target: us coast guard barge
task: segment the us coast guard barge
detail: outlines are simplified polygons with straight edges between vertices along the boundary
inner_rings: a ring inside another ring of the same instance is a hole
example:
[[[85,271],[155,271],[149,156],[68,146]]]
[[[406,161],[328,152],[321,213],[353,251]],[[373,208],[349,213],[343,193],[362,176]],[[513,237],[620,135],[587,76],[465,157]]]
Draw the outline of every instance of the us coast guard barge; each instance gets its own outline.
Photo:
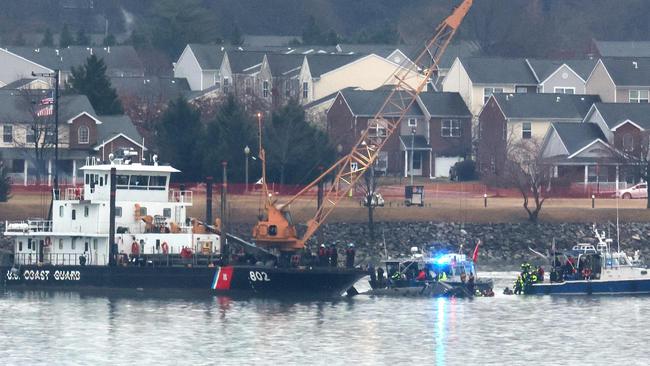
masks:
[[[223,248],[218,228],[187,217],[187,209],[193,204],[193,192],[170,189],[170,175],[179,171],[156,162],[151,165],[131,163],[128,158],[120,159],[112,158],[110,163],[99,163],[89,160],[83,168],[84,183],[82,188],[70,188],[54,193],[52,208],[52,220],[35,219],[6,223],[4,235],[14,239],[14,265],[0,269],[2,283],[9,287],[36,288],[104,288],[201,290],[233,293],[282,295],[288,293],[297,293],[313,295],[339,295],[364,275],[361,271],[342,269],[315,269],[279,266],[271,253],[235,237],[230,240],[246,247],[246,261],[229,264],[229,256],[222,256]]]

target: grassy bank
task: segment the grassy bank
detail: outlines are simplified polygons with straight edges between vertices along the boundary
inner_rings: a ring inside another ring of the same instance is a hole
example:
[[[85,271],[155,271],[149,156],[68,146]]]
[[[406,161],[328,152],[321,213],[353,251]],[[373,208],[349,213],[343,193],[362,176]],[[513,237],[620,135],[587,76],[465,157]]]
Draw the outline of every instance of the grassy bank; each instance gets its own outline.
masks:
[[[522,206],[522,200],[518,198],[490,198],[486,209],[482,198],[440,198],[427,200],[425,207],[405,207],[400,199],[387,200],[385,207],[377,208],[375,212],[375,220],[388,222],[401,221],[433,221],[479,223],[495,223],[522,222],[527,220],[527,215]],[[616,221],[616,199],[601,199],[596,201],[596,208],[591,209],[591,199],[548,199],[540,215],[540,221],[552,223],[561,222],[594,223]],[[0,203],[0,220],[15,220],[33,217],[47,217],[50,202],[48,193],[17,192],[7,203]],[[230,215],[233,221],[243,223],[251,223],[255,221],[260,212],[260,196],[235,196],[229,198]],[[357,199],[350,199],[342,202],[328,219],[329,222],[365,222],[367,218],[367,210],[359,205]],[[621,222],[650,222],[650,210],[645,210],[645,200],[619,200],[619,212]],[[292,206],[292,214],[296,222],[304,222],[313,215],[315,208],[315,199],[298,199]],[[205,217],[205,196],[194,195],[194,205],[188,210],[190,217]],[[213,204],[213,217],[218,216],[219,201],[216,195]]]

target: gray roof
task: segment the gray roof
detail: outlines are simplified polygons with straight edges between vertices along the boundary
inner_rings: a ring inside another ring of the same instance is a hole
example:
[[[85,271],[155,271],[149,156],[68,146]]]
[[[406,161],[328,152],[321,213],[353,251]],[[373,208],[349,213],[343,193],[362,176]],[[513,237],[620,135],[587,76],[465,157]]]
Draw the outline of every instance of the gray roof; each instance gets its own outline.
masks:
[[[443,69],[449,69],[452,65],[454,61],[457,57],[463,58],[470,57],[475,57],[479,56],[482,52],[480,45],[475,41],[464,40],[452,43],[448,46],[441,58],[439,67]],[[417,50],[416,55],[408,55],[412,58],[416,57],[419,52],[423,50],[423,45],[418,45],[419,49]]]
[[[617,86],[650,86],[650,58],[603,58],[602,60],[609,74]]]
[[[190,92],[190,88],[186,78],[181,78],[163,77],[152,76],[148,77],[114,77],[110,78],[111,84],[120,96],[153,97],[160,98],[162,102],[166,102],[179,96],[187,96]]]
[[[609,128],[613,128],[626,120],[630,120],[645,129],[650,129],[650,104],[646,103],[596,103],[595,106],[598,110]]]
[[[334,70],[365,56],[361,54],[354,54],[350,55],[340,54],[307,54],[307,60],[312,77],[318,77],[330,71]]]
[[[225,47],[219,45],[201,44],[197,44],[193,43],[188,45],[193,53],[202,69],[207,70],[216,70],[220,69],[223,58],[225,51]]]
[[[591,95],[580,95],[544,93],[514,93],[510,94],[506,93],[493,95],[507,118],[523,119],[527,118],[536,119],[583,119],[591,107],[595,103],[600,102],[599,96]]]
[[[425,136],[419,135],[400,135],[399,138],[404,147],[408,150],[411,150],[411,147],[413,147],[413,150],[431,150],[431,146],[429,145]]]
[[[650,57],[650,41],[598,41],[594,40],[594,44],[599,55],[603,57]]]
[[[98,118],[103,122],[97,126],[98,134],[97,140],[99,144],[121,133],[127,136],[138,143],[142,145],[142,137],[137,130],[130,118],[126,115],[103,115]]]
[[[537,85],[537,81],[532,72],[523,58],[478,57],[461,57],[460,59],[462,64],[465,68],[471,80],[475,84],[507,84],[530,85]]]
[[[129,75],[144,75],[144,66],[133,46],[92,47],[76,46],[71,46],[61,49],[46,47],[37,48],[33,47],[7,47],[8,51],[53,70],[58,69],[65,71],[69,71],[74,67],[78,67],[83,66],[88,58],[93,54],[102,59],[106,65],[108,74],[112,76]]]
[[[41,99],[51,96],[51,90],[34,90],[26,91],[10,90],[0,89],[0,121],[17,123],[33,121],[33,114],[39,108],[38,103]],[[59,112],[59,117],[60,121],[65,121],[76,116],[81,113],[85,112],[96,118],[96,112],[85,95],[63,95],[60,97]],[[36,103],[34,107],[30,107],[30,102]]]
[[[34,78],[22,78],[5,85],[1,88],[4,89],[19,89],[29,84],[35,80],[37,80]]]
[[[348,54],[369,54],[373,53],[380,56],[385,58],[387,57],[396,50],[401,47],[397,45],[377,44],[349,44],[341,43],[336,46],[339,53]],[[404,51],[401,52],[405,53]]]
[[[342,90],[341,94],[347,103],[353,115],[358,116],[372,117],[377,114],[391,92],[390,90],[382,89],[369,91],[363,90]],[[423,116],[424,114],[417,103],[413,103],[408,111],[406,115],[411,116]],[[389,104],[383,115],[390,116],[398,116],[398,109]],[[393,95],[393,99],[399,99],[399,95],[397,94]],[[405,92],[401,92],[404,93],[404,98],[411,98]]]
[[[568,154],[571,155],[598,139],[600,139],[605,142],[607,141],[604,135],[598,125],[594,123],[582,123],[560,122],[556,122],[551,125],[557,132],[559,137],[568,151]]]
[[[419,94],[419,98],[423,106],[424,106],[431,116],[444,116],[467,117],[471,117],[472,115],[459,93],[451,92],[425,92]]]
[[[267,58],[272,75],[276,77],[295,73],[296,72],[291,70],[300,69],[303,62],[305,56],[300,54],[281,54],[267,53]]]
[[[243,47],[252,46],[287,46],[293,41],[297,40],[300,42],[302,41],[302,37],[297,35],[290,36],[276,35],[243,35]]]
[[[540,82],[544,81],[560,67],[565,64],[578,74],[585,82],[593,70],[597,61],[593,59],[552,60],[527,59],[538,78]]]
[[[258,71],[261,64],[263,60],[265,53],[258,51],[241,51],[234,50],[230,51],[227,51],[227,56],[232,74],[250,73]]]

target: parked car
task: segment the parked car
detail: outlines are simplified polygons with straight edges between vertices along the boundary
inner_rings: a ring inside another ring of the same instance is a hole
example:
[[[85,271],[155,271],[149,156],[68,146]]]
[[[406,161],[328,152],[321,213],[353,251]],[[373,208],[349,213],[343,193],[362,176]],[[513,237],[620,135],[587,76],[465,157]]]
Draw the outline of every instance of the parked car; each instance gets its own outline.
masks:
[[[372,206],[375,207],[379,206],[380,207],[384,207],[385,202],[381,194],[379,193],[375,193],[372,198],[371,201]],[[367,207],[367,199],[364,197],[360,202],[362,205]]]
[[[647,198],[648,196],[647,187],[647,183],[643,182],[645,183],[640,183],[626,189],[619,190],[616,195],[624,199],[643,198]]]

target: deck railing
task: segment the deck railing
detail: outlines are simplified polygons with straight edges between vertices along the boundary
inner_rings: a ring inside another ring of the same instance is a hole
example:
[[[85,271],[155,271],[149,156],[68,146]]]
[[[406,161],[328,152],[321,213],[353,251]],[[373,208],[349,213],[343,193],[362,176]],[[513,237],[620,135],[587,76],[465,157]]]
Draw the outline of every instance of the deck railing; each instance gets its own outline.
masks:
[[[34,219],[28,220],[18,221],[5,221],[5,230],[8,232],[52,232],[52,220]]]
[[[169,202],[194,203],[193,202],[193,192],[188,190],[170,190],[169,193]]]

